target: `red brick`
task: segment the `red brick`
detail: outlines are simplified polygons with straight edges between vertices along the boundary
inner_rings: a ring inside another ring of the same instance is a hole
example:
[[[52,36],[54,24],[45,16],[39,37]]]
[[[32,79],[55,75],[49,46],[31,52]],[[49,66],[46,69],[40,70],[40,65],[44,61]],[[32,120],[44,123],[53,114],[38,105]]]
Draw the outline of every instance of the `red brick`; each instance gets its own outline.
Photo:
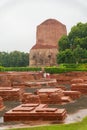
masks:
[[[45,120],[52,120],[63,121],[66,117],[67,113],[65,109],[52,108],[48,108],[47,104],[33,104],[35,105],[31,104],[32,105],[28,104],[23,104],[5,113],[4,118],[4,120],[5,122],[10,121],[20,121],[35,120],[40,120],[38,119]]]

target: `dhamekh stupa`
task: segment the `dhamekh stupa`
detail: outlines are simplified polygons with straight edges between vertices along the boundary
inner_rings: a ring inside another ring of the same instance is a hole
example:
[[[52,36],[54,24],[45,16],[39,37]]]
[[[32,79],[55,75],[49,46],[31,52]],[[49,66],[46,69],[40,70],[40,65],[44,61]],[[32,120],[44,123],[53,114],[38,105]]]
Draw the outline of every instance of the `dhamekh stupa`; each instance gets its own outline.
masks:
[[[32,66],[50,66],[57,65],[56,58],[56,56],[58,52],[58,42],[60,38],[64,35],[68,35],[67,34],[66,26],[60,22],[54,19],[47,19],[47,20],[43,22],[39,25],[37,26],[36,37],[36,44],[31,48],[29,58],[30,62],[29,60],[29,65]]]

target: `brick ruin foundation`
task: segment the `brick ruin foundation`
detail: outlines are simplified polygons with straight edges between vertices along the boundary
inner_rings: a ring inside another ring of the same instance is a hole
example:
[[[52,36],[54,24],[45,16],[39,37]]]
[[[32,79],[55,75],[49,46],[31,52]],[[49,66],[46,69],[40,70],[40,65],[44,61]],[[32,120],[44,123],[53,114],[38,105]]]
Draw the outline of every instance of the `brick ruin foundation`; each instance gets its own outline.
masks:
[[[78,90],[73,90],[75,91],[72,90],[70,91],[63,91],[63,93],[65,96],[69,96],[72,100],[75,100],[81,97],[81,92]]]
[[[71,90],[74,91],[79,91],[81,94],[86,95],[87,93],[87,82],[84,82],[84,79],[78,78],[74,78],[76,79],[72,79],[71,82]]]
[[[82,93],[80,94],[86,95],[87,93],[87,84],[83,83],[79,83],[75,84],[72,84],[71,86],[71,90],[74,91],[80,91]]]
[[[0,87],[0,95],[3,99],[4,101],[8,101],[6,100],[10,101],[14,100],[17,101],[21,101],[22,96],[24,92],[23,90],[19,88],[5,87]]]
[[[39,95],[42,102],[43,104],[45,102],[51,104],[56,104],[67,103],[71,101],[70,97],[68,96],[64,96],[62,89],[54,88],[43,89],[45,88],[38,90],[37,91],[38,96]]]
[[[43,78],[43,73],[39,72],[3,72],[1,73],[0,71],[0,87],[9,87],[20,86],[25,85],[25,82],[34,80],[38,80],[42,78]]]
[[[25,121],[29,120],[27,121],[32,120],[52,120],[63,121],[65,119],[66,115],[67,114],[65,109],[51,108],[48,107],[47,104],[23,104],[19,106],[18,106],[15,108],[5,113],[4,117],[4,121],[6,122],[11,121]]]
[[[65,72],[67,73],[57,74],[52,74],[51,73],[50,78],[53,78],[57,80],[58,84],[70,84],[68,85],[72,84],[72,79],[81,79],[85,82],[83,83],[87,83],[87,72]],[[77,82],[78,82],[78,81],[77,80]],[[81,81],[80,80],[80,82],[81,82]]]
[[[77,99],[81,97],[81,93],[78,91],[67,91],[63,90],[60,88],[42,88],[44,89],[40,89],[35,92],[35,95],[31,93],[25,93],[23,94],[22,103],[40,103],[55,104],[62,104],[72,102],[72,100],[73,100]]]
[[[46,83],[49,83],[45,81],[49,80],[51,86],[54,85],[56,86],[54,87],[56,87],[62,84],[69,84],[69,85],[73,83],[72,80],[76,78],[76,79],[80,79],[83,80],[79,82],[81,83],[82,82],[87,83],[87,72],[70,72],[59,74],[50,74],[50,78],[49,79],[45,78],[43,81],[42,77],[43,79],[43,73],[41,72],[5,72],[1,73],[0,71],[0,87],[9,87],[13,86],[11,87],[24,85],[27,83],[27,85],[31,85],[30,84],[32,85],[30,86],[31,88],[33,83],[35,85],[36,83],[38,87],[38,84],[42,84],[37,81],[41,81],[43,85],[44,83],[46,86]],[[51,85],[51,84],[53,81],[54,83]],[[55,82],[56,80],[57,82],[57,83]],[[76,82],[78,82],[77,80]]]
[[[29,99],[28,98],[22,99],[21,96],[22,96],[24,92],[22,88],[24,85],[26,89],[26,86],[33,88],[31,87],[36,87],[36,88],[40,86],[41,88],[44,84],[44,86],[50,86],[55,87],[59,89],[59,88],[65,91],[62,92],[63,97],[64,96],[69,96],[65,98],[62,98],[62,100],[66,99],[68,101],[70,98],[73,99],[79,98],[80,97],[81,88],[82,88],[81,86],[80,90],[79,90],[79,86],[78,89],[72,88],[72,87],[71,85],[71,90],[67,91],[65,87],[61,85],[58,85],[59,75],[54,76],[53,74],[52,76],[51,74],[51,78],[42,78],[43,76],[43,74],[39,72],[34,73],[32,72],[9,72],[7,73],[1,73],[0,76],[0,80],[1,84],[0,85],[4,85],[0,87],[0,96],[4,97],[3,98],[3,100],[23,100],[25,102],[24,100],[27,100],[27,103],[30,101],[28,101]],[[72,80],[68,81],[72,84],[78,82],[76,83],[81,83],[85,81],[83,80],[86,80],[86,73],[84,73],[84,74],[85,79],[80,79],[82,78],[80,77],[76,80],[72,78],[75,77],[75,73],[78,76],[84,75],[81,74],[79,74],[75,72],[73,72],[73,74],[72,72],[70,76],[70,73],[67,73],[63,75],[63,79],[67,81],[65,77],[65,76],[69,78],[70,79]],[[52,102],[51,98],[52,98],[50,95],[50,100],[49,97],[49,96],[46,95],[46,92],[42,97],[40,93],[38,98],[38,95],[33,95],[28,97],[31,99],[30,102],[30,104],[33,99],[33,104],[35,100],[36,103],[39,102],[39,98],[41,98],[40,101],[44,95],[45,100],[47,96],[47,98],[51,101],[48,102]],[[53,94],[53,95],[56,99],[57,97],[57,95],[55,91]],[[46,103],[48,103],[47,99],[46,101],[42,101]],[[7,86],[6,85],[6,84],[10,86],[9,87]],[[84,90],[83,91],[86,93],[86,91]],[[61,73],[60,76],[61,78]],[[83,88],[85,89],[86,87]],[[5,83],[4,81],[5,79]],[[79,92],[77,91],[80,91],[80,92]],[[53,79],[52,77],[53,76]],[[18,85],[20,86],[17,86]],[[74,91],[71,91],[72,90]],[[61,103],[61,100],[60,101]]]
[[[56,79],[44,78],[42,78],[38,80],[34,80],[26,82],[25,81],[25,85],[29,87],[36,87],[49,86],[51,87],[52,85],[52,87],[57,85],[57,83]]]
[[[31,108],[30,108],[29,104],[33,103],[33,105],[36,104],[42,105],[43,104],[59,104],[72,102],[72,101],[77,99],[78,98],[83,94],[87,95],[87,72],[70,72],[62,74],[54,75],[55,74],[50,75],[50,79],[45,78],[44,80],[43,77],[43,73],[39,72],[33,73],[35,72],[7,72],[5,73],[0,73],[0,97],[1,95],[0,102],[0,106],[4,106],[3,104],[3,100],[6,101],[6,100],[11,101],[15,100],[20,101],[24,104],[24,107],[22,105],[17,107],[19,109],[13,109],[6,113],[4,117],[5,122],[6,121],[10,121],[12,120],[16,121],[17,119],[20,120],[22,116],[22,120],[25,120],[25,118],[30,120],[30,115],[28,118],[25,114],[28,110],[30,114],[32,111],[30,113]],[[37,88],[39,84],[41,88],[42,87],[44,86],[42,85],[49,86],[49,88],[43,88],[39,89],[33,93],[29,93],[24,91],[24,89],[28,86],[25,84],[28,83],[29,83],[30,87],[29,85],[28,87],[32,88],[35,87],[32,83],[36,84],[36,89]],[[60,110],[53,112],[53,110],[54,109],[49,108],[50,112],[51,110],[53,115],[52,118],[50,114],[47,118],[47,119],[52,120],[50,119],[54,120],[54,116],[56,120],[57,119],[56,112],[60,111]],[[38,113],[37,111],[36,113],[36,107],[33,107],[34,111],[35,109],[35,114],[38,115],[36,118],[36,116],[32,117],[32,120],[37,119],[37,117],[38,117],[39,120],[41,115],[43,115],[43,111],[39,116]],[[68,84],[70,85],[70,89],[68,91],[67,89],[64,85]],[[64,119],[66,114],[65,113],[64,117],[61,117],[61,119]],[[45,116],[41,119],[45,120],[46,118]],[[42,107],[39,111],[41,112],[43,108]],[[16,118],[16,116],[18,113],[18,118]],[[25,106],[27,106],[28,103],[28,108],[26,107]],[[64,108],[64,110],[62,112],[66,110]],[[47,107],[46,109],[48,109]],[[57,82],[54,82],[55,81]],[[38,108],[39,110],[39,107]],[[49,112],[48,113],[49,115]],[[14,119],[13,118],[14,116]],[[39,113],[40,114],[40,112]]]

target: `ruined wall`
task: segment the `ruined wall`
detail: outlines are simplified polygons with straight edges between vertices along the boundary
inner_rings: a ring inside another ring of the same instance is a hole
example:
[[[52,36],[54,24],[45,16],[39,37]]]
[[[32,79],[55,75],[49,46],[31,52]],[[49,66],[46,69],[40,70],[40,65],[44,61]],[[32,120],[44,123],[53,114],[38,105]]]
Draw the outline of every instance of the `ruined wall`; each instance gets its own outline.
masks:
[[[56,65],[56,60],[55,56],[57,55],[58,50],[56,49],[34,49],[30,51],[30,55],[31,53],[30,58],[30,65],[33,66],[46,66],[44,65],[49,66]]]

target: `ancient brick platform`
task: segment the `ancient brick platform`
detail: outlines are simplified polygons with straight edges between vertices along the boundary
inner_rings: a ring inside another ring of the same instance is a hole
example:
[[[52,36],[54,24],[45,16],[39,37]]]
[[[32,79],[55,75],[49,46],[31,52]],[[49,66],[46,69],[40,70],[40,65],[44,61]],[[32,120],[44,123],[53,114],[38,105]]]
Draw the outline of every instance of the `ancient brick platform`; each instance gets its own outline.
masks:
[[[69,96],[70,98],[74,100],[80,98],[81,96],[81,92],[77,91],[63,91],[63,92],[65,96]]]
[[[4,117],[4,121],[6,122],[11,121],[23,121],[38,120],[52,120],[63,121],[66,117],[67,113],[65,109],[51,108],[48,107],[47,104],[23,104],[19,106],[18,106],[15,108],[5,113]]]
[[[50,74],[50,78],[56,79],[59,85],[60,84],[72,84],[72,80],[74,79],[78,79],[76,78],[84,80],[85,83],[87,83],[87,72],[65,72],[67,73],[57,74]]]
[[[45,88],[47,89],[40,89],[35,92],[36,95],[30,94],[31,93],[27,94],[29,93],[24,93],[22,100],[22,103],[33,103],[31,102],[36,103],[40,103],[45,104],[43,103],[52,104],[58,104],[67,103],[72,101],[70,97],[69,96],[65,96],[62,89],[58,88],[47,88],[49,89]]]
[[[9,87],[13,86],[11,87],[22,85],[26,85],[24,84],[26,81],[37,80],[41,78],[43,78],[43,73],[39,72],[3,72],[1,73],[0,71],[0,87]]]
[[[80,78],[76,78],[71,80],[71,84],[82,83],[84,83],[84,80]]]
[[[43,78],[43,73],[41,72],[0,72],[0,87],[11,87],[18,86],[23,87],[21,86],[26,84],[26,82],[36,81],[38,80],[40,82],[39,80]],[[72,80],[77,78],[80,79],[84,80],[85,83],[87,83],[87,72],[66,72],[68,73],[58,74],[50,74],[50,81],[52,82],[48,82],[46,85],[46,82],[41,85],[43,85],[56,86],[60,84],[72,84]],[[34,85],[35,87],[35,84],[29,83],[27,85],[33,86]],[[36,84],[36,88],[38,86],[42,87],[41,86],[40,84]],[[57,81],[57,85],[55,81],[53,84],[52,79],[53,81],[55,80]]]
[[[7,86],[11,87],[11,82],[7,76],[8,73],[5,72],[1,73],[0,71],[0,86],[3,87],[1,86],[6,87]]]
[[[79,91],[83,94],[87,94],[87,84],[83,83],[78,83],[76,84],[72,84],[71,86],[71,90],[74,91]]]
[[[37,90],[37,94],[40,96],[41,102],[42,103],[46,102],[50,104],[58,104],[67,103],[72,101],[70,97],[69,96],[65,96],[63,93],[63,90],[59,88],[47,88],[49,89],[45,88],[47,89],[41,89]],[[48,98],[47,99],[47,97],[48,97]]]
[[[42,78],[38,80],[34,80],[26,82],[25,83],[26,86],[30,87],[34,88],[32,87],[36,87],[49,86],[56,86],[57,84],[57,83],[56,79],[52,79],[48,78],[50,79],[46,78]]]
[[[54,87],[57,88],[59,88],[65,91],[66,90],[67,90],[65,86],[56,84]]]
[[[33,104],[37,103],[41,103],[39,95],[35,95],[31,93],[24,93],[22,99],[22,103],[35,103]]]
[[[62,91],[60,90],[62,89],[55,88],[44,88],[37,90],[37,92],[38,94],[47,93],[50,95],[52,93],[58,93],[61,92],[59,93],[63,95]]]
[[[5,87],[0,87],[0,95],[3,99],[4,101],[9,100],[7,101],[14,100],[19,100],[20,101],[22,97],[23,93],[23,91],[19,88]]]
[[[1,96],[0,99],[0,111],[2,111],[5,107],[3,102],[3,98]]]

